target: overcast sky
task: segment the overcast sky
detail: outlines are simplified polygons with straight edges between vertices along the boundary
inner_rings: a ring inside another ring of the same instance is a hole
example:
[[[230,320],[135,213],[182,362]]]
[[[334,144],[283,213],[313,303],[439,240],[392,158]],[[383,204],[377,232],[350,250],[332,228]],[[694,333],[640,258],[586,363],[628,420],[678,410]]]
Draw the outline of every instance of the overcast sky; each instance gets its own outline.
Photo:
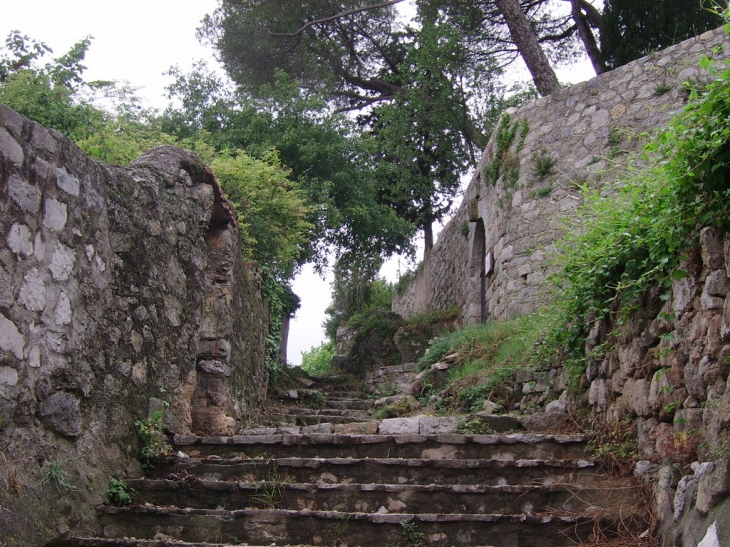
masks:
[[[94,38],[84,63],[87,68],[85,80],[111,80],[126,81],[139,88],[139,93],[151,106],[162,108],[167,104],[164,89],[172,80],[163,74],[172,66],[177,65],[187,72],[195,60],[204,59],[215,65],[213,52],[196,41],[195,32],[202,18],[216,8],[218,0],[128,0],[121,2],[98,0],[0,0],[0,46],[10,31],[16,30],[45,43],[54,50],[54,56],[61,56],[75,43],[89,35]],[[330,279],[323,280],[307,266],[294,283],[294,290],[302,299],[302,306],[292,324],[288,351],[290,363],[300,364],[300,353],[324,340],[322,324],[329,301]],[[585,64],[558,71],[561,81],[579,81],[591,76],[589,67]],[[398,268],[397,259],[389,263],[385,275],[394,281]]]

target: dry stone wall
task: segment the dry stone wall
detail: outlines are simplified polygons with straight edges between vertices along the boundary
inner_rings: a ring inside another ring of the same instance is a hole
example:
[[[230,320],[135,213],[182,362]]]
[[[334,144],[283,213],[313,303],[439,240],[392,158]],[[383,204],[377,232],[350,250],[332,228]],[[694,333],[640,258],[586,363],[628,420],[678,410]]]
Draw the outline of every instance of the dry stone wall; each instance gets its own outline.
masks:
[[[508,149],[501,154],[497,130],[486,148],[460,206],[453,218],[444,228],[430,254],[420,266],[415,279],[404,293],[396,299],[394,310],[407,318],[415,312],[460,307],[465,322],[476,323],[484,317],[501,318],[536,310],[545,300],[545,279],[550,271],[548,260],[566,221],[581,202],[580,186],[612,177],[614,169],[621,169],[625,152],[637,149],[642,141],[636,136],[664,126],[673,113],[686,103],[684,83],[703,77],[697,63],[702,56],[725,58],[730,54],[727,38],[719,28],[590,80],[559,91],[508,113],[515,135]],[[499,169],[496,182],[489,174],[495,159]],[[466,222],[468,226],[468,238],[464,236]]]
[[[102,502],[111,477],[140,473],[134,423],[156,409],[165,410],[165,428],[178,433],[233,434],[239,422],[254,418],[265,395],[264,344],[267,320],[257,267],[242,263],[235,217],[210,172],[194,154],[172,147],[158,147],[123,168],[93,162],[58,132],[48,130],[0,104],[0,414],[0,545],[38,545],[70,529],[82,529],[93,521],[93,505]],[[60,474],[66,487],[57,483]]]

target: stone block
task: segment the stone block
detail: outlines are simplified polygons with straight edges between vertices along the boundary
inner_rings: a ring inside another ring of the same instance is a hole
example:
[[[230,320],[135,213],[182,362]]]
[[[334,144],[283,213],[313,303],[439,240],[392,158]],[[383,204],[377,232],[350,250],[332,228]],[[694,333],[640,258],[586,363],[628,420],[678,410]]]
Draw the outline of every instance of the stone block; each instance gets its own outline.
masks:
[[[419,434],[421,417],[417,417],[385,419],[380,422],[378,429],[378,433],[382,435],[406,435]]]
[[[420,419],[419,426],[419,430],[420,434],[445,434],[456,433],[459,419],[455,417],[424,417]]]
[[[44,400],[41,404],[38,413],[39,417],[45,426],[55,432],[64,436],[75,437],[81,433],[81,424],[80,403],[77,397],[67,392],[57,391]]]
[[[334,433],[337,434],[360,435],[375,435],[378,431],[378,421],[368,421],[366,422],[358,422],[343,424],[336,424],[334,427]]]
[[[333,430],[332,424],[328,423],[319,424],[302,427],[301,432],[303,434],[332,434]]]
[[[635,380],[632,378],[628,378],[623,387],[623,396],[628,408],[638,416],[643,417],[648,417],[651,413],[651,408],[648,403],[649,385],[646,379]]]
[[[696,508],[702,515],[707,515],[710,510],[721,498],[730,494],[730,460],[722,460],[714,463],[713,468],[700,477],[697,493]]]
[[[725,297],[728,290],[729,280],[725,269],[718,269],[709,273],[705,280],[705,286],[704,284],[703,294],[707,294],[713,296]]]
[[[712,270],[718,270],[725,267],[725,262],[724,243],[722,231],[718,228],[714,227],[706,227],[701,230],[700,235],[700,239],[702,247],[702,258],[704,266]]]

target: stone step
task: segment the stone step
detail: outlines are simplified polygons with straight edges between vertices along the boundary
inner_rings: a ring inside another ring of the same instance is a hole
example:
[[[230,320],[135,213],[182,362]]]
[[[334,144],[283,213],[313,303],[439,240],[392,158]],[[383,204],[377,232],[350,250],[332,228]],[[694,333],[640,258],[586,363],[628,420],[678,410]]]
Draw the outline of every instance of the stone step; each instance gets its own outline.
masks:
[[[367,458],[363,459],[343,458],[260,458],[244,460],[188,458],[165,464],[156,464],[151,471],[151,478],[162,479],[170,477],[183,479],[190,475],[206,480],[232,481],[243,480],[260,480],[275,476],[281,481],[305,483],[329,483],[333,484],[353,482],[366,483],[485,485],[570,483],[586,485],[597,485],[606,479],[593,462],[585,460],[545,460],[433,459]]]
[[[311,414],[271,414],[262,419],[262,421],[271,424],[279,424],[284,423],[289,424],[293,424],[301,426],[316,426],[322,424],[342,424],[362,421],[368,419],[368,413],[363,413],[354,417]]]
[[[488,545],[492,547],[564,547],[581,541],[598,525],[608,532],[618,519],[612,513],[580,513],[558,516],[554,514],[507,515],[503,514],[466,514],[350,513],[326,511],[267,509],[246,509],[233,511],[218,509],[182,509],[166,507],[138,506],[122,508],[105,506],[100,508],[99,520],[105,535],[118,537],[133,536],[149,540],[159,534],[191,542],[223,542],[257,544],[292,544],[339,545],[377,547],[398,544],[406,539],[403,524],[409,524],[414,532],[422,535],[425,545],[442,545],[461,546]]]
[[[333,390],[326,393],[327,399],[336,400],[348,400],[359,399],[361,400],[369,398],[368,394],[364,392],[360,391],[348,390]]]
[[[496,513],[519,514],[539,513],[551,510],[562,512],[579,512],[604,504],[614,508],[620,508],[621,499],[626,499],[626,490],[611,490],[574,484],[512,485],[441,485],[289,483],[278,479],[258,482],[193,480],[131,480],[126,483],[138,492],[134,502],[162,506],[172,506],[203,509],[224,509],[231,510],[258,508],[375,513],[386,509],[389,513],[492,514]]]
[[[308,416],[331,417],[335,417],[356,418],[360,420],[365,420],[369,418],[369,413],[364,410],[343,409],[331,408],[326,408],[318,409],[302,407],[289,407],[289,414],[297,416]]]
[[[300,457],[397,458],[452,459],[456,458],[509,460],[528,459],[584,459],[585,435],[518,434],[476,435],[445,434],[441,435],[358,435],[314,433],[296,435],[245,435],[229,437],[204,437],[177,435],[174,439],[175,448],[191,456],[217,455],[222,458],[245,457],[252,458],[256,456],[278,458],[291,456],[294,450]]]
[[[175,540],[156,539],[148,540],[132,538],[105,538],[83,537],[71,537],[56,540],[45,545],[45,547],[240,547],[240,545],[216,543],[202,543],[198,542],[192,543]],[[308,547],[302,545],[298,546],[292,545],[288,547]]]
[[[332,400],[328,399],[325,404],[328,408],[344,410],[370,410],[374,405],[374,401],[369,399],[350,399]]]

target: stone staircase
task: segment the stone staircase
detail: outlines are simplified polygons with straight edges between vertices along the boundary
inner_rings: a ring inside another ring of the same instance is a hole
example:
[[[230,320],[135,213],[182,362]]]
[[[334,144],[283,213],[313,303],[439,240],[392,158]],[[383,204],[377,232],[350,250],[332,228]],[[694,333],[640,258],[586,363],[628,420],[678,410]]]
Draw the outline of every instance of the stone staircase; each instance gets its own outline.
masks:
[[[521,432],[483,435],[457,434],[455,418],[412,417],[377,421],[366,418],[373,403],[364,393],[345,389],[334,380],[320,379],[319,383],[283,394],[285,401],[259,426],[232,437],[175,436],[174,447],[179,456],[156,464],[149,477],[126,482],[138,492],[132,507],[99,506],[99,538],[64,538],[53,545],[70,547],[135,546],[293,545],[393,547],[460,546],[523,547],[560,547],[578,544],[598,528],[610,535],[634,509],[632,486],[607,475],[585,456],[585,436]]]

